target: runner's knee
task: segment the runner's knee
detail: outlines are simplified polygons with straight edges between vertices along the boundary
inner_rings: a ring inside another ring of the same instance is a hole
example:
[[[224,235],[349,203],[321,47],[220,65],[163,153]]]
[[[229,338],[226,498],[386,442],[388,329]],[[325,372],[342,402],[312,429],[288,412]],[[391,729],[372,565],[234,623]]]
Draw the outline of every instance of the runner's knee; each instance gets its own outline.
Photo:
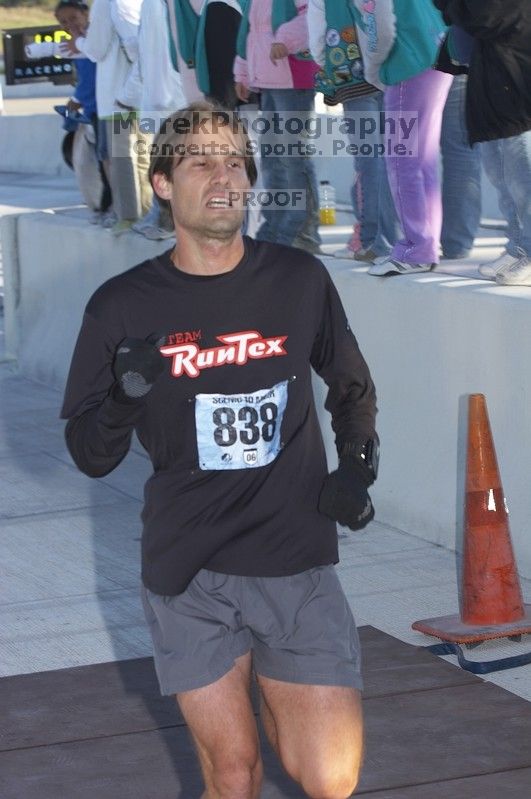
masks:
[[[358,783],[359,773],[358,769],[342,773],[336,768],[327,772],[326,767],[318,773],[304,775],[302,779],[302,786],[307,795],[311,799],[348,799],[356,789]]]
[[[262,777],[262,764],[257,752],[253,759],[247,757],[227,762],[213,763],[211,778],[212,784],[221,799],[253,799],[257,796]]]

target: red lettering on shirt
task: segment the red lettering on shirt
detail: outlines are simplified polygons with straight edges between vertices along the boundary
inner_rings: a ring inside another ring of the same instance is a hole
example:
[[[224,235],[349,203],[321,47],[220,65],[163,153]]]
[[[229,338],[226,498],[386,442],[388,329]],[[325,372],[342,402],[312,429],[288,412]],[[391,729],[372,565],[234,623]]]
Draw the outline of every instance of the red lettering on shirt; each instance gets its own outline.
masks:
[[[170,333],[167,337],[167,345],[181,344],[186,343],[191,343],[199,341],[201,338],[201,330],[191,331]]]
[[[172,376],[177,377],[184,375],[194,378],[198,377],[203,369],[218,367],[228,364],[244,365],[250,359],[261,359],[288,355],[283,345],[288,336],[265,338],[257,331],[244,331],[216,337],[224,346],[202,349],[194,342],[175,340],[175,333],[173,342],[163,346],[160,350],[161,354],[172,359]]]

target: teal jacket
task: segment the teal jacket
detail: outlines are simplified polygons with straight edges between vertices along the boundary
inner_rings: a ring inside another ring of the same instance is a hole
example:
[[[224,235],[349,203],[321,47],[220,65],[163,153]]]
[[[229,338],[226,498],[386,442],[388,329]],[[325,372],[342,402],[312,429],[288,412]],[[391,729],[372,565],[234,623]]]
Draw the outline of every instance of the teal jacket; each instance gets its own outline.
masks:
[[[366,80],[380,88],[398,83],[413,77],[430,68],[434,65],[441,42],[447,29],[440,13],[433,4],[432,0],[352,0],[354,14],[358,31],[359,41],[363,56]]]
[[[179,53],[188,67],[196,70],[197,83],[203,94],[208,95],[210,91],[210,81],[205,42],[205,31],[207,8],[209,4],[208,0],[205,1],[200,15],[196,14],[188,0],[170,0],[175,19]],[[169,29],[170,50],[173,66],[178,72],[178,64],[176,48],[176,43]],[[243,11],[248,0],[238,0],[237,4]]]
[[[365,81],[362,60],[354,20],[354,12],[350,0],[325,0],[321,3],[316,3],[308,10],[308,23],[310,35],[310,43],[317,42],[319,59],[323,65],[315,77],[315,88],[324,94],[326,104],[333,105],[344,102],[361,95],[374,93],[376,88]],[[314,24],[322,29],[319,31],[312,30]]]

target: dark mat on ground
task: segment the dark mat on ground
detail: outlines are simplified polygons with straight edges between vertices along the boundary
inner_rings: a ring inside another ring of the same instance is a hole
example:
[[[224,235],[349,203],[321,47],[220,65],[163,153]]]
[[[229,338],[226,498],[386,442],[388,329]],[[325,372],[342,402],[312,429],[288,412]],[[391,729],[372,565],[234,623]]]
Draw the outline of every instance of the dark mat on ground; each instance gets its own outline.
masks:
[[[4,750],[143,731],[184,724],[183,719],[173,699],[160,696],[152,659],[145,658],[0,678],[0,704],[2,716],[0,726],[0,751]],[[359,631],[362,645],[365,698],[480,682],[478,678],[416,647],[406,645],[397,639],[371,627],[361,627]],[[254,695],[255,711],[258,704]]]
[[[172,699],[160,698],[150,658],[3,678],[0,682],[0,706],[2,710],[0,751],[0,796],[4,799],[76,799],[88,796],[103,799],[196,799],[201,793],[201,778],[188,733]],[[531,764],[531,704],[417,648],[369,627],[360,628],[365,662],[366,757],[359,794],[369,793],[380,799],[412,799],[474,796],[473,780],[479,780],[477,796],[489,799],[483,785],[500,784],[499,796],[526,795],[520,788],[528,777]],[[268,746],[264,743],[265,781],[261,799],[302,798],[302,792],[285,776]]]
[[[359,793],[355,795],[364,795],[373,799],[523,799],[531,794],[531,768],[518,769],[475,777],[419,785],[367,793]]]
[[[391,699],[386,697],[369,699],[365,704],[366,724],[366,757],[359,792],[379,790],[422,783],[437,782],[531,766],[531,703],[490,683],[480,682],[476,684],[394,695]],[[424,797],[431,799],[428,790]]]

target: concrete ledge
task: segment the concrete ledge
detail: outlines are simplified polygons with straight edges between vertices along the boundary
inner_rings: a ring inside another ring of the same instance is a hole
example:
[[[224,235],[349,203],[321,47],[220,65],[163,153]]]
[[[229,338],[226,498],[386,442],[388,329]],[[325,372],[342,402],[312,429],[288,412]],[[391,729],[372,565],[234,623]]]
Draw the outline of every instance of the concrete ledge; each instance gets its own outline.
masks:
[[[371,369],[377,389],[379,410],[378,427],[382,445],[380,476],[373,490],[377,519],[452,550],[461,540],[462,516],[463,492],[467,394],[483,393],[486,397],[502,480],[511,513],[511,530],[520,573],[531,577],[531,539],[529,529],[531,516],[530,465],[531,423],[531,362],[522,357],[522,343],[531,340],[531,288],[501,288],[488,281],[432,274],[392,278],[369,278],[364,268],[353,268],[351,263],[324,258],[342,298],[353,329]],[[333,451],[329,425],[325,425],[328,452]]]
[[[7,114],[0,115],[0,141],[4,144],[0,149],[0,172],[27,173],[50,175],[66,174],[70,171],[62,159],[61,145],[65,132],[62,128],[62,119],[57,113],[52,114],[11,115]]]
[[[58,388],[63,388],[85,305],[92,292],[107,279],[148,258],[169,248],[172,241],[152,242],[139,235],[130,233],[115,238],[110,231],[88,224],[86,220],[69,213],[40,212],[6,216],[1,227],[4,262],[6,309],[6,353],[11,357],[17,357],[21,374]]]
[[[19,324],[18,316],[20,301],[20,269],[18,259],[17,229],[19,216],[14,214],[0,217],[0,250],[2,257],[5,293],[4,298],[5,334],[5,356],[7,360],[15,360],[19,349],[19,340],[18,336]]]
[[[374,376],[379,398],[378,427],[382,442],[381,475],[373,490],[378,520],[445,547],[454,548],[460,536],[463,471],[462,466],[466,412],[464,395],[478,392],[486,395],[502,478],[509,504],[514,545],[521,574],[531,577],[531,539],[528,528],[531,517],[530,465],[531,419],[531,362],[522,356],[522,346],[531,339],[531,289],[498,287],[488,281],[437,274],[392,278],[369,278],[364,267],[326,257],[326,264],[340,292],[352,325]],[[59,388],[63,386],[85,303],[96,287],[109,277],[171,246],[168,242],[153,243],[131,233],[118,238],[67,213],[34,213],[7,218],[3,226],[4,265],[6,282],[7,352],[18,359],[21,374]],[[328,419],[323,426],[331,462],[334,451]],[[437,582],[436,573],[428,578]]]
[[[5,75],[0,75],[0,82],[3,94],[4,100],[21,99],[26,99],[31,100],[37,98],[64,98],[70,96],[73,92],[73,87],[69,84],[55,85],[48,81],[44,81],[36,83],[19,84],[6,86],[5,81]],[[0,67],[2,60],[0,59]]]

